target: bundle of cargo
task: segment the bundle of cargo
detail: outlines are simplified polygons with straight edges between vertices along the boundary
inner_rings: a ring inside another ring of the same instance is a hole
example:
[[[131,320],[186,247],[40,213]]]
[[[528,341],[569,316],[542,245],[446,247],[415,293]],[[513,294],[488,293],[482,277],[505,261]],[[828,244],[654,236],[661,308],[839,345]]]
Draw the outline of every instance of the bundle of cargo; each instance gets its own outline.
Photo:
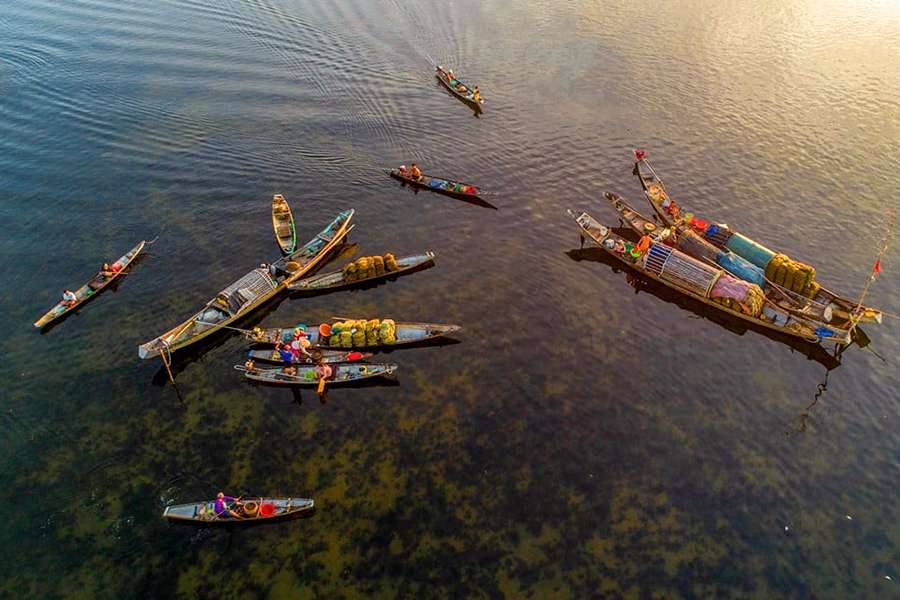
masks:
[[[766,278],[778,285],[813,299],[822,287],[815,281],[815,268],[810,265],[798,262],[783,254],[776,254],[765,267]]]
[[[713,286],[709,294],[710,299],[731,309],[753,317],[759,316],[765,303],[765,295],[759,286],[737,278],[727,273],[722,273]]]
[[[380,320],[376,319],[367,320],[362,319],[356,320],[338,321],[331,326],[328,346],[345,348],[374,346],[384,344],[392,344],[396,342],[396,323],[391,319]]]
[[[394,254],[388,253],[383,256],[372,256],[362,257],[344,266],[342,270],[345,282],[351,282],[375,277],[383,275],[387,272],[393,272],[400,269]]]

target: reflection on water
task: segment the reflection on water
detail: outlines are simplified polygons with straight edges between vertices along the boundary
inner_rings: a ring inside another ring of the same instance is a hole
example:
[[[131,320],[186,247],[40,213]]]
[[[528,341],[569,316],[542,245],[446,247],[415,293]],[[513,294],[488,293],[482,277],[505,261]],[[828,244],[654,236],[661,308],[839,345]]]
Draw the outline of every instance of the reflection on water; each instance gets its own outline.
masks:
[[[492,2],[264,0],[220,1],[6,0],[0,18],[0,213],[6,226],[0,245],[6,293],[0,295],[2,409],[3,543],[17,553],[0,568],[0,595],[17,597],[322,596],[583,597],[631,595],[889,597],[896,582],[896,458],[897,321],[866,329],[872,345],[837,355],[768,336],[604,265],[579,250],[567,207],[613,216],[599,195],[604,188],[639,193],[631,173],[630,149],[646,148],[675,198],[817,268],[828,288],[856,297],[878,248],[884,208],[898,197],[896,141],[900,136],[900,6],[889,0],[764,0],[754,3]],[[361,254],[436,252],[440,267],[364,291],[276,301],[246,322],[266,327],[354,314],[461,324],[461,343],[396,351],[398,385],[331,391],[324,405],[309,394],[246,384],[231,368],[246,357],[242,336],[225,333],[174,365],[177,386],[161,385],[160,364],[136,360],[135,346],[175,324],[244,272],[278,251],[269,220],[273,192],[289,198],[302,239],[343,208],[356,207],[354,239]],[[313,518],[232,532],[170,527],[159,517],[165,505],[208,497],[218,491],[315,497],[319,510]],[[31,325],[52,298],[110,256],[163,230],[149,258],[120,286],[41,337]],[[409,161],[490,189],[491,211],[433,193],[409,193],[382,171]],[[434,79],[433,64],[444,64],[481,88],[488,102],[478,119]],[[900,314],[896,245],[866,300]]]

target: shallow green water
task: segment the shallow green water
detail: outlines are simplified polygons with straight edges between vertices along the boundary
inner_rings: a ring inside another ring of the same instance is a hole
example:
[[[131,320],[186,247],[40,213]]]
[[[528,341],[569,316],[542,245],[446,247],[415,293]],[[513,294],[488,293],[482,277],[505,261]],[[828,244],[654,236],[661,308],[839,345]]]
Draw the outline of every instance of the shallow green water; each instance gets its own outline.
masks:
[[[892,2],[672,2],[656,7],[632,3],[205,1],[156,3],[12,0],[0,12],[0,211],[7,224],[0,248],[7,290],[0,297],[2,404],[3,545],[14,555],[0,567],[0,594],[13,597],[399,597],[891,597],[898,582],[898,321],[867,328],[875,353],[852,347],[836,366],[808,348],[771,339],[618,270],[595,252],[579,252],[577,231],[564,209],[585,209],[613,223],[601,191],[617,191],[647,212],[629,162],[632,147],[646,149],[677,200],[817,267],[821,282],[856,295],[873,261],[885,209],[898,206],[897,141],[900,137],[900,9]],[[157,362],[139,362],[135,348],[183,319],[241,274],[278,253],[268,218],[272,193],[291,201],[304,242],[345,208],[355,208],[357,254],[437,252],[437,267],[370,290],[273,303],[259,315],[262,327],[315,322],[337,315],[461,324],[457,345],[391,352],[399,385],[331,391],[323,405],[313,394],[246,385],[231,366],[243,362],[244,342],[227,334],[177,362],[174,388]],[[314,496],[319,510],[299,521],[228,531],[169,525],[159,517],[165,505],[207,498],[218,492]],[[124,281],[42,336],[30,325],[63,288],[86,281],[98,264],[157,234],[160,239]],[[410,161],[488,189],[495,211],[401,188],[379,169]],[[480,85],[488,102],[480,119],[444,91],[430,73],[433,59]],[[872,304],[899,313],[896,244],[869,296]]]

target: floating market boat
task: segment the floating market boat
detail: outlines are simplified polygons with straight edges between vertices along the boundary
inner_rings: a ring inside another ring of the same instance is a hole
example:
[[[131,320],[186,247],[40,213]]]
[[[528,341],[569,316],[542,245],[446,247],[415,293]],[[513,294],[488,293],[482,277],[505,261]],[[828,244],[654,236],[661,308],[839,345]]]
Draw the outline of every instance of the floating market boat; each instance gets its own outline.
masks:
[[[805,297],[823,305],[832,305],[832,311],[835,316],[842,319],[881,323],[884,315],[879,310],[864,306],[857,312],[857,302],[839,295],[824,287],[815,280],[815,269],[811,266],[794,260],[787,256],[771,250],[722,224],[710,224],[683,210],[669,195],[662,181],[658,176],[642,151],[635,151],[635,164],[633,172],[640,180],[645,195],[659,218],[668,226],[681,226],[692,227],[714,246],[729,250],[763,270],[767,280],[781,288],[791,295]]]
[[[307,365],[297,366],[295,375],[286,373],[283,368],[262,369],[256,368],[249,370],[243,365],[234,365],[235,369],[243,372],[246,378],[257,382],[275,385],[315,387],[320,383],[316,365]],[[397,365],[393,363],[341,363],[328,365],[331,369],[331,375],[324,380],[330,386],[354,383],[369,379],[390,377],[397,370]]]
[[[276,239],[283,254],[288,255],[296,251],[297,236],[294,219],[289,205],[282,195],[276,193],[272,200],[272,222]]]
[[[340,350],[314,350],[310,353],[326,363],[355,362],[369,358],[374,354],[370,352],[364,352]],[[288,364],[283,361],[279,352],[272,348],[261,348],[248,351],[248,358],[253,361],[283,365]],[[292,364],[314,364],[313,360],[301,354],[299,359],[292,361]]]
[[[771,285],[765,277],[763,270],[735,254],[726,248],[718,248],[707,241],[704,237],[689,226],[681,226],[661,228],[635,210],[616,194],[607,192],[603,195],[617,211],[621,221],[640,234],[650,236],[653,240],[671,246],[704,263],[717,266],[741,279],[757,285],[763,290],[767,299],[799,319],[808,321],[811,326],[823,326],[836,330],[846,331],[848,336],[854,324],[846,315],[842,317],[834,314],[832,304],[820,304],[811,299],[795,294],[788,294],[779,286]]]
[[[386,254],[385,256],[363,257],[344,266],[341,270],[298,280],[288,286],[289,291],[302,295],[312,295],[345,289],[359,285],[397,277],[408,274],[434,266],[434,253],[429,251],[424,254],[395,258],[393,254]]]
[[[106,277],[100,271],[88,282],[73,292],[76,298],[73,304],[67,305],[61,300],[34,323],[35,328],[42,328],[57,320],[93,299],[105,288],[121,275],[125,274],[127,269],[143,250],[147,242],[142,240],[133,248],[109,266],[118,265],[122,268]]]
[[[578,213],[568,210],[569,215],[575,219],[581,229],[582,233],[612,256],[641,274],[733,316],[758,325],[812,342],[834,342],[838,344],[850,344],[850,339],[846,332],[839,332],[823,327],[813,327],[782,309],[767,299],[759,287],[731,276],[719,268],[701,262],[675,249],[651,240],[644,249],[616,234],[585,212]]]
[[[302,324],[289,328],[274,328],[266,329],[256,328],[244,335],[254,344],[290,343],[302,329],[310,342],[310,348],[328,349],[365,350],[387,349],[401,346],[418,344],[449,335],[462,329],[458,325],[411,322],[398,322],[388,319],[354,320],[342,320],[331,324],[324,323],[317,328],[308,328]]]
[[[314,500],[305,498],[251,497],[253,498],[242,498],[239,506],[234,503],[230,503],[227,508],[237,516],[230,515],[223,517],[215,514],[214,505],[214,500],[166,507],[163,513],[164,518],[176,521],[185,521],[202,524],[229,524],[244,523],[252,521],[264,521],[280,519],[312,510],[314,506]]]
[[[324,229],[298,251],[274,262],[267,268],[256,268],[220,292],[201,310],[184,322],[156,338],[139,346],[139,355],[143,360],[158,355],[162,352],[171,353],[195,343],[246,316],[285,289],[287,285],[308,272],[324,260],[330,251],[342,242],[352,227],[350,224],[354,211],[350,210],[341,213]]]
[[[466,103],[479,112],[483,110],[484,98],[476,100],[473,93],[473,87],[467,85],[455,78],[456,84],[462,84],[465,88],[465,92],[459,90],[456,86],[451,83],[451,79],[447,72],[440,66],[435,67],[435,75],[448,90],[461,100]]]
[[[408,172],[402,172],[398,169],[391,169],[389,172],[390,176],[402,181],[412,186],[426,189],[457,198],[465,199],[482,200],[478,195],[478,189],[468,184],[456,182],[441,178],[429,176],[424,174],[418,179],[413,178]]]

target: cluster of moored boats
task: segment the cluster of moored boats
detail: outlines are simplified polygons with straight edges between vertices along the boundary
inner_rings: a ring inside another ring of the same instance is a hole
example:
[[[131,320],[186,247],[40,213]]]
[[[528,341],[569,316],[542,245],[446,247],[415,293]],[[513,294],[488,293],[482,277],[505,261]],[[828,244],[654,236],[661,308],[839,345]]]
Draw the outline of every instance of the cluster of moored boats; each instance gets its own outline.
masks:
[[[719,310],[750,323],[813,343],[833,342],[841,347],[855,340],[859,323],[881,323],[883,315],[881,311],[863,305],[863,298],[856,300],[843,297],[827,289],[817,281],[815,268],[763,246],[725,225],[706,221],[685,210],[672,199],[643,152],[635,151],[634,171],[655,214],[653,219],[644,216],[618,195],[607,192],[604,197],[617,212],[619,220],[632,234],[618,233],[586,212],[568,211],[580,228],[583,241],[586,237],[618,260],[647,277]]]

